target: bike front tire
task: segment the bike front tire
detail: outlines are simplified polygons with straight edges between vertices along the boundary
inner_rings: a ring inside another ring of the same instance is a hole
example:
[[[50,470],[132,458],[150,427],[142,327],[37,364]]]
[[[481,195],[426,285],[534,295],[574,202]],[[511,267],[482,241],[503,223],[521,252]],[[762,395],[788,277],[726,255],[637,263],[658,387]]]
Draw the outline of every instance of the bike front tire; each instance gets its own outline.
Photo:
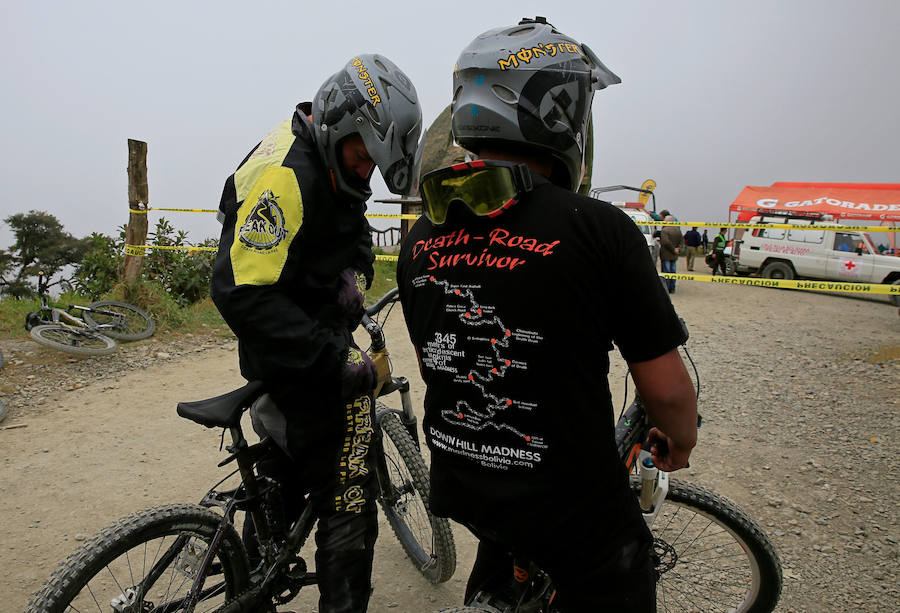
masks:
[[[394,533],[415,567],[433,584],[444,583],[454,575],[456,564],[456,551],[448,519],[432,516],[430,505],[430,484],[428,470],[417,446],[396,414],[379,402],[380,425],[383,433],[383,443],[385,471],[379,471],[380,491],[379,502]]]
[[[736,613],[769,613],[775,608],[780,596],[782,585],[782,570],[776,551],[766,535],[750,517],[729,500],[703,487],[670,479],[667,496],[651,528],[654,540],[654,551],[657,561],[657,608],[661,613],[715,610]],[[630,484],[636,496],[640,494],[641,482],[634,477]]]
[[[155,331],[155,323],[149,315],[138,307],[126,303],[115,301],[98,301],[90,304],[89,308],[95,311],[85,310],[82,315],[83,319],[91,326],[112,326],[102,328],[104,334],[118,340],[127,341],[134,341],[149,338]]]
[[[31,599],[25,613],[51,613],[123,610],[132,611],[161,610],[174,612],[183,610],[183,601],[194,581],[197,569],[221,522],[221,517],[199,506],[181,504],[146,509],[119,520],[88,541],[59,566],[51,578]],[[249,587],[248,562],[242,543],[233,526],[227,525],[201,593],[200,610],[214,610]],[[110,605],[114,599],[119,599],[121,610]],[[145,590],[142,596],[135,595],[139,589]]]
[[[117,346],[114,340],[102,334],[86,330],[75,329],[58,324],[49,324],[32,327],[29,334],[38,343],[51,348],[78,356],[92,356],[105,355],[114,352]]]

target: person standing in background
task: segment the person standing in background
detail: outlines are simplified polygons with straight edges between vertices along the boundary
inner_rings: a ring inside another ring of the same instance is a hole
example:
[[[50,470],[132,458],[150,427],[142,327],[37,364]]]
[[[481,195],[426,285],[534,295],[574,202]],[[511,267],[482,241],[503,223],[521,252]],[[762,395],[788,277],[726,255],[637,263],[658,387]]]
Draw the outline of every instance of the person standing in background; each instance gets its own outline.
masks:
[[[686,266],[688,271],[694,271],[694,261],[702,242],[701,236],[697,231],[696,227],[692,227],[689,231],[684,234],[684,241],[687,249]]]
[[[683,237],[679,228],[674,226],[665,226],[661,229],[660,238],[660,252],[661,270],[665,273],[676,273],[676,263],[684,243]],[[675,279],[666,278],[666,285],[670,294],[675,294]],[[670,214],[663,219],[667,222],[674,222],[675,218]]]
[[[703,252],[705,256],[708,252],[709,242],[708,234],[706,229],[704,229],[702,236],[702,242]]]
[[[721,228],[719,233],[714,237],[713,244],[713,251],[714,263],[712,276],[715,276],[717,271],[720,271],[722,275],[727,275],[727,272],[724,252],[727,245],[727,228]]]

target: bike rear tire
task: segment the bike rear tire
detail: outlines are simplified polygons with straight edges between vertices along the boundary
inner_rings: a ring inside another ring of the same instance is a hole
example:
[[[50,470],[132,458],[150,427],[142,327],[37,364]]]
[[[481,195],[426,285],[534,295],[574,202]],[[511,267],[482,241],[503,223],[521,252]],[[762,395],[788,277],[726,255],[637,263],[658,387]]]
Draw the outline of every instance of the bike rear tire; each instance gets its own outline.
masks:
[[[204,508],[193,505],[181,504],[146,509],[118,520],[88,541],[59,566],[51,578],[31,599],[25,613],[61,613],[65,611],[111,611],[111,600],[122,595],[145,580],[144,574],[137,571],[148,571],[157,559],[168,551],[181,535],[190,537],[167,569],[147,588],[150,593],[126,610],[142,610],[152,602],[155,610],[180,611],[178,601],[185,596],[192,584],[192,564],[199,564],[221,521],[221,517]],[[233,526],[228,525],[219,546],[213,569],[222,592],[202,602],[219,606],[248,588],[248,562],[242,543]],[[207,581],[203,591],[213,587]]]
[[[776,607],[783,586],[781,566],[775,548],[757,524],[731,501],[703,487],[670,479],[667,496],[653,526],[654,550],[658,556],[657,609],[661,612],[712,610],[740,613],[769,613]],[[636,495],[640,492],[640,481],[632,477],[631,486]]]
[[[37,325],[30,330],[30,334],[35,341],[45,346],[78,356],[94,356],[110,354],[115,351],[117,345],[114,340],[102,334],[86,330],[75,329],[58,324]]]
[[[149,315],[138,307],[126,303],[115,301],[98,301],[90,304],[88,308],[112,312],[122,317],[120,318],[87,310],[83,312],[82,317],[89,325],[96,326],[107,325],[115,321],[120,322],[115,327],[103,328],[103,333],[115,339],[125,341],[134,341],[149,338],[155,331],[155,323]]]
[[[394,533],[413,564],[433,585],[445,582],[453,576],[456,566],[456,550],[448,519],[433,516],[430,507],[430,484],[428,470],[417,446],[396,414],[379,402],[377,407],[380,417],[386,472],[378,471],[380,484],[379,502]]]

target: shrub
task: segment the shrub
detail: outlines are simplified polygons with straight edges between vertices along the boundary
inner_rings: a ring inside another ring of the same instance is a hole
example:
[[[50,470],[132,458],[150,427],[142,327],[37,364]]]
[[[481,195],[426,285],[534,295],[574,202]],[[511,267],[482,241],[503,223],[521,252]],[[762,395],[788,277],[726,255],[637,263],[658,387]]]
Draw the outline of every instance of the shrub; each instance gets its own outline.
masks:
[[[118,271],[123,259],[124,231],[123,225],[118,240],[102,234],[94,233],[88,238],[89,246],[76,271],[72,281],[75,288],[81,294],[89,296],[91,300],[97,300],[109,292],[118,282]]]
[[[203,300],[208,295],[213,262],[215,257],[215,251],[196,251],[157,249],[151,249],[144,258],[142,276],[145,280],[157,282],[166,290],[179,305],[184,306]],[[149,244],[164,247],[186,247],[190,246],[205,247],[218,247],[218,239],[208,239],[197,245],[190,244],[187,240],[187,232],[175,229],[165,218],[160,218],[157,222],[155,229],[149,236]]]

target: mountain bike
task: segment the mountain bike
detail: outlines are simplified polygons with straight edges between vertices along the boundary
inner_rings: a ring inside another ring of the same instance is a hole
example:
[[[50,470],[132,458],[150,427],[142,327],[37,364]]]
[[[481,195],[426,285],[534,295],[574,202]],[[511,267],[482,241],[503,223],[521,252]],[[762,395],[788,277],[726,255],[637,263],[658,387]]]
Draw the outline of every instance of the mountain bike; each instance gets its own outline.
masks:
[[[97,611],[121,613],[215,611],[222,613],[275,612],[275,606],[290,602],[303,587],[316,584],[316,577],[299,553],[314,526],[313,505],[309,503],[293,525],[285,525],[280,484],[257,472],[257,463],[271,452],[275,444],[267,437],[252,445],[244,437],[240,423],[243,413],[266,392],[261,381],[254,381],[232,392],[206,400],[178,403],[178,415],[208,427],[229,430],[232,443],[226,447],[228,455],[218,466],[235,463],[238,468],[213,486],[198,504],[173,504],[142,510],[117,521],[86,542],[62,564],[29,603],[27,612]],[[456,552],[448,520],[433,517],[430,512],[428,470],[419,452],[408,380],[393,375],[381,325],[374,318],[384,307],[397,301],[395,289],[367,310],[362,322],[372,341],[369,352],[379,371],[378,397],[399,392],[402,409],[396,410],[377,402],[377,425],[371,454],[380,491],[378,500],[394,532],[417,569],[433,584],[449,580],[455,570]],[[253,569],[235,523],[238,512],[254,524],[262,561]],[[218,489],[235,474],[242,482],[235,489]]]
[[[24,325],[36,342],[54,349],[80,356],[104,355],[112,352],[117,348],[116,340],[133,341],[148,338],[155,332],[155,324],[147,313],[135,306],[117,301],[97,301],[86,306],[70,305],[63,309],[51,306],[48,291],[51,286],[64,283],[61,279],[54,283],[49,283],[40,271],[38,282],[38,291],[41,301],[41,306],[38,311],[27,313]],[[77,311],[78,316],[72,314]]]
[[[782,585],[781,565],[774,547],[762,529],[734,503],[706,488],[674,479],[653,465],[647,438],[652,425],[638,393],[617,420],[615,435],[618,454],[630,474],[630,487],[638,499],[645,520],[653,535],[652,557],[657,575],[657,610],[661,612],[684,612],[719,611],[735,613],[769,613],[779,601]],[[508,583],[498,590],[478,593],[467,606],[442,609],[439,613],[556,613],[560,610],[554,606],[556,590],[549,576],[529,560],[515,560]]]

